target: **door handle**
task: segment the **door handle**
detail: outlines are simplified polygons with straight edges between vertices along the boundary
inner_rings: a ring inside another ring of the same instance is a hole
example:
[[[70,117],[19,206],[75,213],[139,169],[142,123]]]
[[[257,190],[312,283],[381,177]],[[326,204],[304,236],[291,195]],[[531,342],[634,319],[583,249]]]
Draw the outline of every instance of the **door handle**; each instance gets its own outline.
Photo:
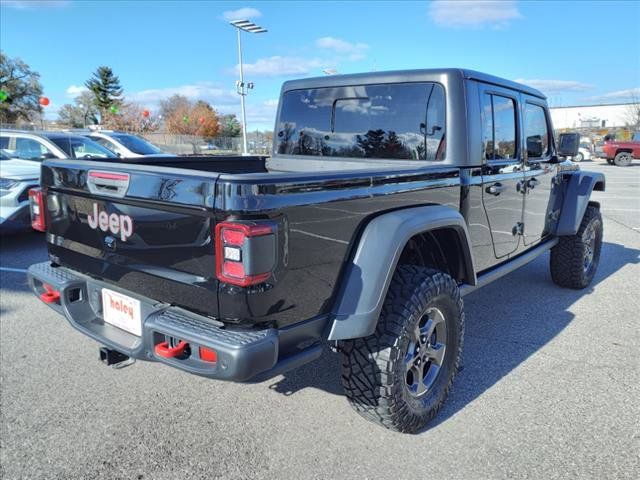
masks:
[[[532,189],[536,187],[535,186],[539,185],[540,182],[535,178],[532,178],[528,180],[527,184],[528,188]]]
[[[486,188],[486,192],[492,195],[497,196],[506,189],[505,188],[501,183],[496,183]]]

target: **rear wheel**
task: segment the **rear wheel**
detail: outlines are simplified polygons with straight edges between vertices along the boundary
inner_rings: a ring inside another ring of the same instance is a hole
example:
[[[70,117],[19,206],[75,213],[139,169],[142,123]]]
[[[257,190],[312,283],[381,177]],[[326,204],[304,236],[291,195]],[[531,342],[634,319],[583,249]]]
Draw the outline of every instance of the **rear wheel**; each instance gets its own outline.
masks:
[[[365,418],[393,430],[409,433],[413,433],[423,428],[436,414],[445,401],[460,363],[463,340],[464,320],[463,305],[456,282],[449,276],[439,271],[422,267],[402,265],[397,270],[391,283],[375,333],[368,337],[340,342],[340,349],[342,353],[342,382],[347,398],[355,410]]]
[[[558,244],[551,249],[550,266],[553,281],[558,285],[569,288],[580,289],[587,287],[592,281],[598,266],[602,244],[603,230],[602,218],[599,210],[594,206],[588,206],[576,235],[560,237]]]
[[[615,155],[614,161],[615,165],[623,167],[630,165],[633,159],[632,154],[629,152],[621,152]]]

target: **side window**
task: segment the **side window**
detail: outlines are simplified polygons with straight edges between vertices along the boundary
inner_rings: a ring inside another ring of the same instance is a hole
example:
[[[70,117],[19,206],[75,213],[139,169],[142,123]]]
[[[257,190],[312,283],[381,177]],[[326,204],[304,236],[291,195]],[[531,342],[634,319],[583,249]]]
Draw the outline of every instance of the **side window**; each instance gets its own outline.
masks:
[[[48,157],[53,157],[52,152],[46,147],[37,141],[32,139],[16,137],[16,143],[15,156],[21,159],[28,160],[41,160]]]
[[[483,153],[485,159],[489,160],[493,160],[494,156],[493,139],[493,120],[492,97],[491,95],[485,93],[482,98],[481,113]]]
[[[426,160],[434,160],[436,161],[443,160],[445,155],[445,96],[443,86],[435,84],[428,99],[427,105],[426,124],[427,149]]]
[[[491,160],[515,159],[517,154],[516,127],[516,113],[515,102],[513,99],[505,97],[499,95],[485,94],[482,100],[482,113],[483,147],[486,159]]]
[[[549,135],[546,115],[544,109],[538,105],[527,103],[525,108],[524,123],[524,134],[526,142],[527,154],[528,158],[538,158],[546,156],[549,151]]]
[[[513,159],[516,155],[516,138],[515,103],[513,99],[494,95],[493,100],[494,136],[494,147],[495,151],[494,156],[495,159]]]

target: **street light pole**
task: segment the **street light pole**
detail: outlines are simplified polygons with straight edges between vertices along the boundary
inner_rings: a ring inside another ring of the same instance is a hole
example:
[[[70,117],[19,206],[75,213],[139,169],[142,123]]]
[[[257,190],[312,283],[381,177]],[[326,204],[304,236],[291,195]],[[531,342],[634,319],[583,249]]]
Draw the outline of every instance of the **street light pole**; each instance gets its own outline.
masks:
[[[245,97],[250,89],[254,88],[252,81],[245,85],[243,71],[243,63],[241,37],[241,30],[251,33],[262,33],[267,32],[267,30],[247,20],[235,20],[230,22],[231,25],[236,28],[237,32],[238,57],[240,78],[236,85],[237,92],[240,96],[241,104],[241,113],[243,144],[243,155],[248,155],[247,140],[247,127],[245,105]]]
[[[237,33],[238,57],[239,66],[240,80],[238,92],[240,96],[241,104],[241,117],[242,125],[243,147],[243,155],[248,155],[247,143],[246,120],[245,101],[246,91],[244,87],[243,64],[242,52],[241,39],[241,29],[236,27]]]

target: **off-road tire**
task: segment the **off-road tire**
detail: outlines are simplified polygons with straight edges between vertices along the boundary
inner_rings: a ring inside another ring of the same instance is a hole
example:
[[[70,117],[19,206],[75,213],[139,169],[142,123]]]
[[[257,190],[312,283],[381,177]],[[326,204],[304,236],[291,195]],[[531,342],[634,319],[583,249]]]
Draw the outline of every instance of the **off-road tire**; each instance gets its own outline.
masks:
[[[632,154],[629,152],[618,152],[614,158],[614,162],[616,166],[625,167],[630,165],[633,159]]]
[[[575,289],[582,289],[588,286],[593,279],[599,262],[603,235],[603,226],[601,214],[598,208],[590,205],[586,210],[577,234],[569,236],[560,236],[558,244],[551,249],[550,262],[550,267],[552,279],[559,286]],[[589,253],[591,248],[591,263],[586,267],[586,259]],[[595,236],[592,245],[590,240],[592,229]]]
[[[448,275],[437,270],[416,266],[402,265],[397,268],[387,294],[375,333],[367,337],[339,342],[342,359],[342,382],[347,398],[354,409],[364,418],[392,430],[408,433],[414,433],[422,429],[435,416],[447,397],[461,362],[465,316],[461,296],[456,282]],[[441,310],[446,327],[446,347],[441,366],[430,388],[419,397],[412,396],[407,385],[406,360],[415,329],[425,317],[427,311]]]

